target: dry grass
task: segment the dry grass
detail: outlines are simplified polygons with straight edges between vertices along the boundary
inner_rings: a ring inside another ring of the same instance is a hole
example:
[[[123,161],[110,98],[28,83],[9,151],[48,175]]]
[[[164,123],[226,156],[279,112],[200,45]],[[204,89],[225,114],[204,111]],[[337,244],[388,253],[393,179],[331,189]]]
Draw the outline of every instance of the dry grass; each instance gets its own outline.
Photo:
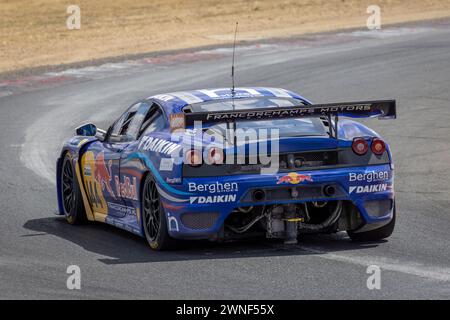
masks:
[[[112,1],[100,0],[0,0],[0,72],[36,66],[60,64],[121,55],[191,47],[229,42],[233,33],[234,23],[237,19],[240,24],[239,39],[252,39],[289,36],[306,33],[364,26],[368,16],[366,9],[368,5],[375,3],[381,7],[383,24],[450,16],[450,0],[276,0],[258,0],[254,1],[236,0],[219,1],[211,0],[135,0],[131,1],[119,0]],[[81,9],[81,30],[67,30],[66,25],[66,7],[71,4],[78,4]]]

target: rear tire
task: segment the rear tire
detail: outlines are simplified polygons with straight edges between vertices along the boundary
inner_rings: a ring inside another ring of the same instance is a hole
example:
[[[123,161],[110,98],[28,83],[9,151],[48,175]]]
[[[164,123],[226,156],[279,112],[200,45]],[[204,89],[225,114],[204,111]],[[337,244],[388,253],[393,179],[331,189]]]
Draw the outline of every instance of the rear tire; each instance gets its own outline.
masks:
[[[60,180],[61,190],[62,203],[63,209],[67,222],[72,225],[79,224],[86,222],[86,217],[85,208],[83,202],[80,187],[76,175],[72,157],[68,152],[64,158],[62,165]]]
[[[363,242],[376,241],[384,239],[390,237],[394,230],[395,225],[396,221],[396,210],[394,202],[393,216],[392,220],[386,225],[380,228],[373,230],[365,232],[355,233],[351,231],[347,231],[347,233],[352,240],[356,242]]]
[[[151,249],[158,251],[168,250],[173,249],[176,245],[176,240],[170,237],[168,231],[167,222],[164,209],[161,202],[154,178],[149,174],[146,178],[144,184],[142,196],[142,215],[143,227],[146,239],[149,244]]]

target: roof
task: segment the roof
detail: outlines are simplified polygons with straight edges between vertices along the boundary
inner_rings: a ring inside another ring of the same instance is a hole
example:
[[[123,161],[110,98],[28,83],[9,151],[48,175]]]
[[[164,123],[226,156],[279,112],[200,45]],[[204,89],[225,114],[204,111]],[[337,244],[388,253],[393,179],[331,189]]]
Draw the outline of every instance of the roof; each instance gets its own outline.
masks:
[[[160,104],[165,110],[167,114],[178,113],[187,105],[215,100],[232,99],[232,93],[230,88],[215,88],[213,89],[205,89],[186,91],[175,92],[155,95],[148,98],[153,100]],[[312,103],[296,93],[280,88],[260,87],[240,87],[235,89],[234,99],[258,97],[282,97],[299,99],[307,104]]]

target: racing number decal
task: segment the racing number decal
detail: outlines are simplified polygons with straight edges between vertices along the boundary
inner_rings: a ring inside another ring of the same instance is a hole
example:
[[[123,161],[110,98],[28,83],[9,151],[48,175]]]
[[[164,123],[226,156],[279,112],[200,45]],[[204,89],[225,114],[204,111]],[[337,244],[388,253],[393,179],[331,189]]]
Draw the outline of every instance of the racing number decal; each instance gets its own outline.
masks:
[[[103,198],[101,198],[96,187],[98,185],[94,182],[88,181],[86,182],[89,196],[89,199],[93,206],[94,208],[95,206],[96,210],[97,212],[99,208],[103,208],[103,201],[102,203]]]
[[[96,170],[95,161],[96,159],[94,153],[91,151],[87,151],[83,156],[81,161],[83,178],[84,183],[86,192],[89,199],[90,204],[93,210],[98,213],[105,214],[105,216],[108,212],[108,208],[103,193],[102,189],[102,185],[95,179],[96,175],[95,168]]]

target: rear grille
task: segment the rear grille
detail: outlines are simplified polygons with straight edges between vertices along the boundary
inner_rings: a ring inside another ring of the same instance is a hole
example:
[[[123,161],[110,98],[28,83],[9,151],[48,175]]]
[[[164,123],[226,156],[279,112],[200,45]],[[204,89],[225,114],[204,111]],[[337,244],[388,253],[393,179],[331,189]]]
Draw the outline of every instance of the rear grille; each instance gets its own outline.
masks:
[[[314,167],[328,165],[333,165],[338,163],[338,150],[328,150],[324,151],[319,151],[303,152],[284,154],[280,154],[279,157],[280,168],[289,168],[289,159],[295,162],[297,160],[298,167]],[[244,158],[236,158],[234,163],[237,163],[241,165],[241,167],[260,165],[257,161],[257,157],[250,158],[248,156]]]
[[[289,161],[294,161],[294,168],[298,169],[305,168],[310,168],[326,166],[330,165],[334,165],[338,163],[338,151],[334,150],[330,151],[305,152],[299,153],[294,153],[290,155],[286,154],[280,155],[280,169],[289,169]]]
[[[208,229],[214,226],[219,216],[219,213],[186,213],[181,216],[181,221],[183,225],[187,228],[197,230]]]
[[[328,150],[326,151],[321,151],[305,152],[285,154],[280,154],[278,159],[279,163],[279,171],[305,170],[319,168],[326,166],[338,165],[338,150]],[[242,173],[249,172],[260,171],[263,166],[259,164],[252,164],[251,159],[247,157],[244,164],[237,165],[237,171],[244,172]]]
[[[299,200],[299,201],[307,199],[310,201],[314,201],[316,199],[322,199],[330,196],[325,195],[323,190],[325,186],[330,186],[334,187],[335,192],[331,197],[336,198],[345,197],[346,195],[345,191],[337,184],[331,183],[332,184],[318,185],[301,185],[279,186],[272,188],[249,189],[239,201],[248,203],[252,202],[265,201],[284,201]],[[256,200],[254,196],[254,192],[258,190],[259,191],[263,191],[265,195],[263,199]],[[297,192],[297,196],[295,197],[292,196],[292,191],[294,188]]]

